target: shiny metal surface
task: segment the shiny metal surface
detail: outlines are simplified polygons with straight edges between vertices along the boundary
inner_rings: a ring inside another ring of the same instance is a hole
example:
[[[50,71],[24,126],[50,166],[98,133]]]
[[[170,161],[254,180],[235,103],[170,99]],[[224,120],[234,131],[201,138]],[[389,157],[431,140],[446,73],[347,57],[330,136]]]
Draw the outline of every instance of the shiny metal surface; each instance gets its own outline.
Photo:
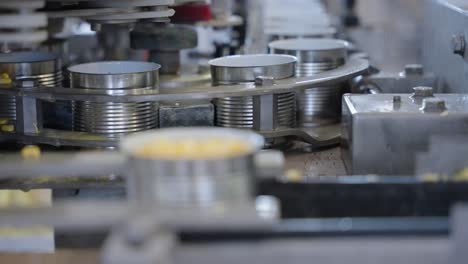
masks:
[[[155,132],[145,132],[125,138],[121,145],[121,149],[129,158],[130,176],[127,181],[128,195],[130,200],[144,203],[149,205],[201,207],[217,204],[223,205],[235,203],[244,203],[252,200],[252,183],[255,171],[253,160],[254,154],[258,152],[264,143],[263,137],[253,132],[221,128],[173,128],[171,129],[162,129]],[[250,152],[232,157],[220,157],[213,159],[178,160],[174,159],[153,159],[139,157],[136,153],[141,147],[161,138],[168,140],[190,139],[197,140],[219,138],[226,140],[240,140],[250,147]]]
[[[13,86],[18,86],[22,80],[30,80],[36,82],[39,87],[53,87],[60,86],[62,80],[61,63],[55,55],[42,52],[14,52],[10,53],[0,54],[0,74],[7,74],[4,76],[11,80]],[[9,120],[9,123],[14,124],[16,119],[16,102],[14,96],[0,95],[0,119],[4,119]]]
[[[138,102],[153,101],[157,102],[162,101],[188,101],[196,99],[208,99],[239,96],[251,96],[301,91],[311,86],[325,86],[337,84],[367,72],[370,63],[367,60],[358,58],[352,58],[343,65],[333,70],[322,72],[314,76],[306,77],[291,78],[280,80],[276,80],[272,86],[264,86],[252,84],[238,84],[222,86],[199,86],[180,89],[176,88],[161,93],[153,90],[129,90],[128,94],[124,96],[117,96],[109,95],[104,91],[96,89],[80,89],[56,87],[52,89],[31,88],[26,90],[10,89],[0,89],[0,95],[28,96],[44,100],[76,100],[98,102]],[[0,84],[0,88],[8,88],[5,86]]]
[[[250,83],[254,82],[256,77],[263,76],[267,76],[276,79],[285,79],[293,76],[296,60],[293,56],[275,55],[245,55],[243,56],[234,56],[217,59],[210,61],[212,73],[212,81],[215,86],[220,85]],[[236,128],[254,128],[254,101],[253,97],[228,97],[215,100],[216,110],[216,122],[218,126]],[[277,128],[288,128],[295,127],[295,112],[296,106],[294,93],[282,93],[274,95],[273,99],[275,107],[274,114],[277,118]]]
[[[344,64],[346,60],[348,43],[344,41],[335,39],[294,39],[275,41],[269,44],[271,52],[277,54],[286,54],[295,56],[299,59],[296,69],[296,76],[300,77],[309,76],[313,76],[319,73],[334,69]],[[298,122],[300,127],[312,127],[335,123],[339,120],[342,90],[340,85],[325,87],[315,87],[298,93]]]
[[[254,103],[252,97],[228,97],[215,100],[217,109],[216,116],[217,125],[224,127],[239,128],[253,128],[254,122]],[[278,127],[283,128],[291,128],[296,126],[296,118],[295,111],[296,105],[294,93],[275,94],[274,99],[277,105]]]
[[[130,102],[126,103],[112,102],[104,102],[74,101],[72,105],[73,113],[73,129],[76,131],[104,134],[109,137],[114,138],[130,133],[142,131],[158,127],[158,105],[154,102]],[[121,61],[109,61],[76,65],[69,68],[70,76],[70,86],[73,88],[93,90],[102,90],[106,93],[111,95],[117,97],[136,91],[143,90],[158,91],[159,80],[158,71],[160,66],[154,63]]]
[[[369,174],[382,175],[415,175],[416,157],[418,153],[425,152],[429,149],[431,137],[454,137],[458,135],[465,135],[468,131],[466,124],[468,120],[468,97],[463,94],[434,94],[434,98],[445,101],[446,111],[426,112],[422,108],[425,99],[412,96],[411,94],[394,94],[354,95],[343,96],[342,149],[342,154],[348,173],[365,175]]]
[[[211,99],[215,98],[264,95],[269,95],[299,91],[312,86],[323,86],[332,85],[350,79],[367,71],[369,65],[368,61],[357,58],[352,58],[344,65],[334,70],[320,73],[312,77],[290,78],[282,80],[276,80],[272,86],[264,86],[252,84],[229,85],[223,86],[206,86],[192,87],[183,89],[175,88],[160,93],[156,90],[141,90],[137,89],[127,90],[127,94],[122,96],[110,95],[103,89],[83,89],[55,87],[49,88],[7,89],[8,86],[0,85],[0,95],[19,96],[26,96],[48,101],[59,100],[74,100],[94,102],[111,102],[115,103],[175,101],[192,101],[196,99]],[[106,138],[105,135],[91,134],[87,132],[75,132],[44,129],[44,130],[32,133],[10,133],[4,132],[0,133],[0,142],[13,140],[18,142],[42,144],[57,146],[106,147],[117,147],[117,141],[113,138]],[[294,129],[282,129],[275,131],[261,131],[266,138],[274,138],[288,136],[298,137],[314,145],[327,145],[331,142],[335,145],[337,141],[328,136],[322,136]]]
[[[272,77],[276,79],[283,79],[292,77],[297,59],[294,56],[258,54],[259,55],[240,55],[223,57],[209,61],[212,77],[212,82],[214,86],[230,84],[254,82],[256,77],[263,76]]]
[[[303,31],[299,30],[295,32],[294,30],[290,31],[286,30],[273,30],[267,31],[267,34],[271,35],[270,38],[272,41],[277,40],[295,39],[300,38],[333,38],[337,33],[337,32],[336,28],[332,27],[313,27],[306,31]]]
[[[160,65],[154,63],[123,61],[107,61],[103,62],[97,62],[75,65],[68,68],[70,75],[70,85],[72,88],[95,89],[103,89],[111,95],[115,89],[117,94],[124,94],[126,89],[132,89],[136,88],[143,89],[155,89],[159,88],[155,84],[159,83],[159,73]]]

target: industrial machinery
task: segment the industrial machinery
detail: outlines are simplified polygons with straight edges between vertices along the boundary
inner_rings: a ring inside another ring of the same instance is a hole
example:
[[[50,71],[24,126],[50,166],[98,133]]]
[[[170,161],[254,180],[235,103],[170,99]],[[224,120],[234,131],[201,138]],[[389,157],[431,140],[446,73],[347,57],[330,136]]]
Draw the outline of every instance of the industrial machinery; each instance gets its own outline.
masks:
[[[95,253],[96,263],[113,264],[136,263],[412,263],[466,263],[468,180],[467,142],[468,110],[466,94],[465,23],[468,17],[465,2],[452,0],[397,1],[373,0],[347,1],[306,0],[26,0],[22,1],[2,0],[0,10],[0,251],[28,252],[77,251],[83,247]],[[5,262],[21,262],[5,258]]]

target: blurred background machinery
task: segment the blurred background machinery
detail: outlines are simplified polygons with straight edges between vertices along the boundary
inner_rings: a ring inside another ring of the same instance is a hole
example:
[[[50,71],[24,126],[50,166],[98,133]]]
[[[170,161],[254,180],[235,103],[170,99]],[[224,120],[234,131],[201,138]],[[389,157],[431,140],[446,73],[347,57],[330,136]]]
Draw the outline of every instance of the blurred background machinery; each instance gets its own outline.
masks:
[[[69,253],[66,263],[271,263],[282,262],[371,263],[463,263],[466,259],[466,227],[468,194],[466,148],[468,124],[466,98],[466,2],[457,0],[292,0],[33,0],[15,1],[0,1],[0,220],[0,251],[17,251],[23,255],[0,254],[0,261],[20,263],[57,262]],[[55,250],[53,255],[28,254]]]

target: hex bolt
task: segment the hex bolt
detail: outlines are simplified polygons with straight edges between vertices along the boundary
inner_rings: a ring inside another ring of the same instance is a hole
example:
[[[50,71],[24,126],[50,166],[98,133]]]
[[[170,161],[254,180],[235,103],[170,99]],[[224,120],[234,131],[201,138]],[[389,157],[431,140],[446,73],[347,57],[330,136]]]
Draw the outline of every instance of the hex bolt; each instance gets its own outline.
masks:
[[[274,77],[266,76],[257,76],[255,80],[255,84],[261,86],[271,86],[275,84],[275,80]]]
[[[457,34],[452,37],[452,50],[454,54],[457,54],[463,57],[465,54],[466,46],[466,42],[464,34]]]
[[[410,65],[405,65],[404,72],[404,74],[408,76],[409,75],[423,75],[424,73],[424,69],[423,65],[419,64],[408,64]]]
[[[413,93],[412,97],[433,97],[433,89],[432,87],[420,86],[418,87],[414,87],[413,89],[414,93]]]
[[[447,110],[446,105],[444,100],[439,98],[427,98],[423,100],[423,102],[422,106],[420,109],[421,111],[431,113],[438,113],[443,112]]]

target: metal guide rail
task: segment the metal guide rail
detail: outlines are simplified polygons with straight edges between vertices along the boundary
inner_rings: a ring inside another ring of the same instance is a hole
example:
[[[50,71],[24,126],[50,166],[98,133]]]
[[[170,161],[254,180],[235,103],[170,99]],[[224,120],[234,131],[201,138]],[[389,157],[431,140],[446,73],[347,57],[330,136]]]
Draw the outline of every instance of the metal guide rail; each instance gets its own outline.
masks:
[[[308,88],[334,84],[349,80],[367,71],[369,64],[367,60],[355,58],[350,60],[344,65],[336,69],[321,73],[312,77],[290,78],[282,80],[273,80],[267,76],[257,78],[255,82],[241,85],[228,85],[219,87],[207,86],[194,87],[155,91],[151,90],[135,90],[120,96],[111,95],[97,89],[82,89],[58,87],[39,88],[35,85],[21,85],[21,88],[4,85],[0,85],[0,95],[16,96],[18,102],[17,113],[17,125],[15,131],[9,132],[0,132],[0,142],[11,141],[58,146],[99,147],[115,147],[118,141],[101,135],[89,133],[50,129],[43,129],[41,115],[40,101],[52,102],[62,101],[110,102],[115,103],[136,102],[185,101],[197,99],[211,99],[235,96],[246,96],[261,97],[280,93],[301,91]],[[263,135],[268,138],[283,136],[293,137],[314,145],[323,146],[336,144],[340,141],[337,136],[326,135],[318,138],[315,133],[309,133],[305,130],[294,128],[280,128],[272,131],[262,131]]]

